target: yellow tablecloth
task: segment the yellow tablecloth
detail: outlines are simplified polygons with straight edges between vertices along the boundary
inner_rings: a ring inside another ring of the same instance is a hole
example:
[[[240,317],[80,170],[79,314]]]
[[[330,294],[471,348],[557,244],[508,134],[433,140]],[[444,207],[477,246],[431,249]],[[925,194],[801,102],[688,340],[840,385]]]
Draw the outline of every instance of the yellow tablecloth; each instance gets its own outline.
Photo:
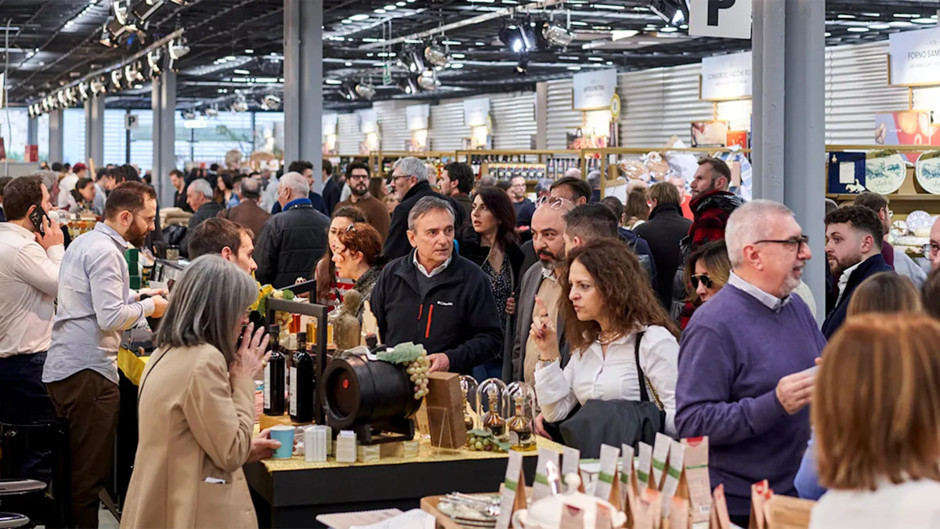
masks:
[[[330,460],[326,462],[306,462],[303,455],[295,455],[289,459],[265,459],[263,463],[269,472],[282,471],[336,468],[356,466],[360,467],[397,464],[426,463],[466,460],[504,459],[508,457],[505,452],[472,451],[467,449],[456,450],[440,449],[432,447],[428,439],[419,439],[419,452],[417,457],[408,458],[402,457],[386,457],[374,462],[339,463],[334,460]],[[563,452],[564,446],[537,435],[536,440],[538,448],[549,448],[558,452]],[[523,452],[526,457],[538,455],[538,450]]]
[[[117,364],[120,371],[135,385],[139,386],[144,370],[149,360],[149,356],[139,356],[124,348],[120,348],[118,353]]]

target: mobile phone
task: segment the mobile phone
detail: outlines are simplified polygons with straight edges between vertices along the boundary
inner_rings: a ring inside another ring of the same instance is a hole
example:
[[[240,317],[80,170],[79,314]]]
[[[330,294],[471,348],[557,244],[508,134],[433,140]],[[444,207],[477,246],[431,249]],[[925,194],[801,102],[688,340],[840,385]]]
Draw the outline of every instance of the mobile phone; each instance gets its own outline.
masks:
[[[42,221],[43,218],[49,219],[48,215],[45,212],[42,207],[38,206],[28,215],[30,220],[36,229],[40,234],[45,235],[44,229]]]

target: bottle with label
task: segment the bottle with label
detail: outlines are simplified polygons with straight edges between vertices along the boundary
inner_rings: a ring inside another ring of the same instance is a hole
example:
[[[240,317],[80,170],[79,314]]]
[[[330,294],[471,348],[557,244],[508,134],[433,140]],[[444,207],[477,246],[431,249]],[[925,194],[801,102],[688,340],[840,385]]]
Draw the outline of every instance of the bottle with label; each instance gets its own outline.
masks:
[[[289,401],[289,413],[292,421],[298,423],[312,422],[314,413],[314,359],[306,352],[306,333],[297,333],[297,351],[293,354],[290,370]]]
[[[279,416],[285,413],[285,394],[286,360],[280,349],[279,341],[280,325],[269,325],[270,345],[272,349],[270,357],[264,371],[264,414],[271,416]]]
[[[515,415],[508,421],[509,437],[512,450],[521,451],[530,451],[536,449],[536,444],[533,435],[532,421],[524,414],[524,397],[521,393],[515,395]]]
[[[468,391],[466,387],[461,388],[462,391],[464,422],[465,427],[467,431],[469,431],[475,428],[475,421],[473,415],[471,414],[470,407],[468,403]]]
[[[504,439],[506,432],[506,421],[500,415],[499,409],[500,407],[500,399],[495,387],[488,390],[489,404],[489,408],[482,418],[483,427],[499,439]]]

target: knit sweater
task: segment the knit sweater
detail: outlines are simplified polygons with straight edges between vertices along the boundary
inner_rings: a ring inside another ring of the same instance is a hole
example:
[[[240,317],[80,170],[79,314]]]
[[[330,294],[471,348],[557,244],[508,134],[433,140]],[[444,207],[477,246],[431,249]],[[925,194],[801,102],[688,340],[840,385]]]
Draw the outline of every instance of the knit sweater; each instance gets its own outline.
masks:
[[[776,385],[782,377],[810,368],[825,345],[825,341],[805,303],[796,295],[775,312],[750,294],[729,284],[694,313],[680,345],[676,394],[677,407],[676,424],[679,438],[709,435],[709,466],[712,485],[724,484],[730,515],[748,515],[750,508],[751,484],[767,478],[775,493],[796,496],[793,482],[810,435],[809,408],[790,416],[776,397]]]

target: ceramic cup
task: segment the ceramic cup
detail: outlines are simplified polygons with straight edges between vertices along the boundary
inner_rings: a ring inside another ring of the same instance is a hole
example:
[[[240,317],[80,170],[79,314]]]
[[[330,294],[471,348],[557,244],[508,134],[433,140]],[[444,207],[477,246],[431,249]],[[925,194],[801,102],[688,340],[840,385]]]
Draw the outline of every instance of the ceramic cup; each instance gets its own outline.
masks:
[[[279,441],[281,445],[274,453],[272,459],[284,459],[292,457],[294,434],[295,429],[293,426],[283,425],[279,425],[270,428],[270,438]]]

